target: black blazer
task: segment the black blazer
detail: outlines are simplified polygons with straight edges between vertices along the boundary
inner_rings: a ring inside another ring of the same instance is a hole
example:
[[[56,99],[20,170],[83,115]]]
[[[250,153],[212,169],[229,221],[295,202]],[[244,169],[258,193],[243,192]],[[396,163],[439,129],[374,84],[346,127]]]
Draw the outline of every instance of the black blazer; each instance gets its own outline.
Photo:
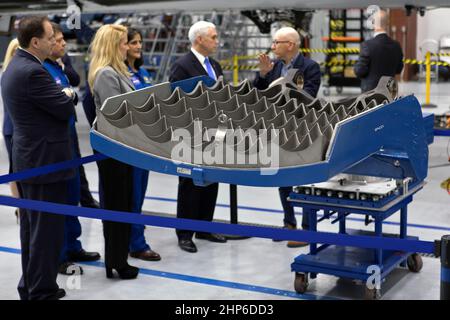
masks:
[[[354,67],[354,71],[357,77],[361,78],[361,89],[364,92],[374,89],[377,85],[379,80],[382,76],[389,76],[393,77],[401,72],[403,68],[403,53],[400,44],[396,41],[392,39],[386,34],[379,34],[378,36],[361,44],[360,56],[358,61]]]
[[[12,165],[13,173],[28,169],[68,160],[74,158],[72,143],[70,137],[69,120],[74,114],[74,106],[72,100],[61,91],[62,87],[58,86],[40,62],[34,56],[19,48],[2,77],[1,86],[2,95],[5,106],[11,117],[14,128],[13,134]],[[23,182],[46,184],[66,180],[74,176],[75,169],[68,169],[28,179]]]
[[[169,76],[169,81],[174,82],[191,78],[196,76],[200,76],[204,75],[208,76],[208,74],[200,62],[194,54],[190,51],[186,55],[182,56],[175,61],[171,68]],[[215,59],[209,58],[211,64],[215,72],[217,77],[222,76],[223,72],[221,66]]]
[[[293,68],[297,69],[301,72],[303,76],[304,82],[303,90],[312,96],[316,98],[320,85],[321,81],[321,77],[320,66],[314,61],[299,54],[297,58],[293,64]],[[283,63],[280,59],[275,60],[273,69],[263,78],[261,78],[259,72],[258,72],[254,81],[254,86],[261,90],[266,89],[270,84],[272,82],[280,77],[281,77],[281,71],[282,73]]]

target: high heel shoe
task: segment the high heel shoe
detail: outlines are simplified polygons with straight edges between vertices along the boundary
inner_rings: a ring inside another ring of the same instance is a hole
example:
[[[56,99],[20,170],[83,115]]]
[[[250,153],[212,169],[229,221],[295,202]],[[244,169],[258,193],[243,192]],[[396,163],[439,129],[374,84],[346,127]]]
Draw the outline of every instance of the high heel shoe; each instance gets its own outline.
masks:
[[[114,269],[116,270],[118,274],[120,279],[132,279],[136,278],[139,273],[139,268],[133,266],[127,265],[126,267],[119,269]],[[114,278],[113,269],[115,268],[111,268],[106,266],[105,268],[106,270],[106,277],[109,278]]]
[[[18,208],[15,210],[16,222],[18,225],[20,221],[20,212]]]

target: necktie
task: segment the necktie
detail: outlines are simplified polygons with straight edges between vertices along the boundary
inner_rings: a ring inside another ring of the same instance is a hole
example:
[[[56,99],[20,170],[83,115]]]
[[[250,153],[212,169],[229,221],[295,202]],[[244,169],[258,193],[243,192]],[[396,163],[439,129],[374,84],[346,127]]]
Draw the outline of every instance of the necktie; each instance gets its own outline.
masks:
[[[210,77],[215,80],[217,80],[211,64],[208,58],[209,57],[206,57],[204,62],[206,66],[207,70],[207,72],[209,76]]]

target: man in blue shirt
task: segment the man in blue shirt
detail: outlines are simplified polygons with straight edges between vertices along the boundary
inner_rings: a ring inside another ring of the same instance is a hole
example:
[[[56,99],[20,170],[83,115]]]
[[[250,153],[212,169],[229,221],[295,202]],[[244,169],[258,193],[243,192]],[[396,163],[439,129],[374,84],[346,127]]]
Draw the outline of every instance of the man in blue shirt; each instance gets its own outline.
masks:
[[[79,273],[83,273],[81,267],[74,267],[73,261],[95,261],[100,258],[100,254],[96,252],[86,252],[82,247],[81,243],[78,239],[81,235],[81,226],[78,217],[66,216],[65,223],[65,236],[63,249],[61,256],[59,272],[63,274],[71,274],[77,269]],[[61,60],[65,54],[65,43],[63,34],[58,24],[52,23],[55,36],[56,43],[52,50],[51,55],[44,62],[44,66],[58,85],[64,88],[72,90],[69,79],[64,70],[64,65]],[[68,201],[71,205],[78,205],[80,202],[80,173],[78,168],[75,177],[69,181]],[[70,128],[71,138],[73,142],[74,150],[75,155],[79,154],[77,135],[75,124],[75,114],[70,120]],[[73,103],[77,105],[77,97]]]
[[[314,61],[305,57],[299,53],[300,41],[300,37],[297,31],[290,27],[283,27],[276,32],[273,39],[271,48],[277,59],[272,62],[267,54],[261,54],[259,57],[259,71],[254,81],[254,86],[260,90],[265,89],[275,80],[286,75],[289,69],[298,69],[304,81],[303,90],[312,96],[316,98],[321,82],[321,74],[319,65]],[[292,193],[292,187],[280,187],[279,190],[280,197],[284,212],[284,224],[287,229],[296,229],[297,223],[294,211],[287,199],[291,191]],[[298,247],[308,244],[303,242],[289,241],[287,247]],[[302,224],[302,229],[309,229],[309,224],[308,217],[304,214]]]
[[[259,56],[259,71],[254,81],[254,86],[259,89],[265,89],[275,80],[286,75],[287,71],[292,68],[299,70],[304,80],[303,90],[312,96],[316,98],[321,82],[321,77],[320,66],[314,61],[305,57],[299,52],[300,42],[300,37],[297,31],[290,27],[283,27],[276,32],[273,39],[271,49],[277,59],[273,62],[266,53]]]

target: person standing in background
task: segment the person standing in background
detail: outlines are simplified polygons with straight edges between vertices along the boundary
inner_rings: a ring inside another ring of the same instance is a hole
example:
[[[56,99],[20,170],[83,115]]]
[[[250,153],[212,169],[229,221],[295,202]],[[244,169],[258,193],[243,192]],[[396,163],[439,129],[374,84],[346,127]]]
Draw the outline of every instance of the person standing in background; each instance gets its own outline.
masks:
[[[403,69],[403,53],[400,44],[388,36],[386,31],[389,24],[389,18],[386,11],[381,10],[376,12],[374,18],[375,26],[373,39],[368,40],[361,43],[360,55],[358,60],[354,67],[354,71],[356,76],[361,79],[361,88],[362,92],[366,92],[376,88],[381,77],[386,76],[395,77],[396,74],[400,74]]]
[[[13,126],[11,119],[4,105],[3,107],[4,112],[2,131],[8,156],[9,163],[11,163],[12,144]],[[4,73],[7,67],[19,46],[18,38],[11,40],[7,48],[6,54],[4,59],[2,72]],[[16,182],[10,182],[9,185],[10,185],[11,195],[16,198],[20,197]],[[18,207],[15,211],[17,222],[19,221],[20,210]],[[10,169],[11,172],[11,166]]]
[[[149,73],[142,66],[143,62],[142,51],[142,35],[137,29],[128,28],[128,45],[127,58],[125,62],[128,66],[128,70],[131,75],[130,79],[136,90],[151,86]],[[146,241],[144,233],[145,229],[145,225],[133,224],[131,226],[130,251],[130,256],[139,259],[147,261],[157,261],[161,260],[161,256],[156,252],[152,250]],[[133,212],[141,213],[148,183],[149,171],[140,168],[133,167],[133,196]]]
[[[99,208],[99,202],[94,199],[89,188],[89,184],[86,177],[84,166],[80,165],[79,167],[80,181],[80,202],[81,206],[85,207],[94,208]],[[62,58],[58,62],[68,79],[71,86],[75,87],[79,86],[80,82],[80,77],[76,71],[73,67],[70,57],[66,52]],[[76,147],[77,157],[81,159],[81,154],[79,146],[78,137],[77,135],[76,140]]]
[[[73,264],[75,262],[95,261],[100,259],[100,254],[96,252],[88,252],[83,249],[81,241],[77,239],[81,236],[82,228],[78,217],[74,216],[66,216],[65,227],[65,238],[64,245],[61,256],[61,261],[59,269],[59,273],[69,275],[75,271],[82,275],[82,268]],[[66,69],[61,60],[65,54],[65,45],[66,45],[62,31],[58,24],[52,23],[52,27],[55,35],[55,44],[49,57],[45,60],[43,65],[50,74],[57,84],[63,88],[71,88],[71,84],[65,71]],[[75,168],[76,174],[74,178],[69,181],[68,203],[72,205],[78,206],[80,202],[81,189],[80,186],[80,172],[79,168]],[[70,131],[74,149],[74,155],[78,158],[79,152],[78,141],[74,115],[70,120]],[[72,79],[74,78],[73,73],[76,71],[72,70]],[[77,97],[74,101],[75,106],[77,103]]]

